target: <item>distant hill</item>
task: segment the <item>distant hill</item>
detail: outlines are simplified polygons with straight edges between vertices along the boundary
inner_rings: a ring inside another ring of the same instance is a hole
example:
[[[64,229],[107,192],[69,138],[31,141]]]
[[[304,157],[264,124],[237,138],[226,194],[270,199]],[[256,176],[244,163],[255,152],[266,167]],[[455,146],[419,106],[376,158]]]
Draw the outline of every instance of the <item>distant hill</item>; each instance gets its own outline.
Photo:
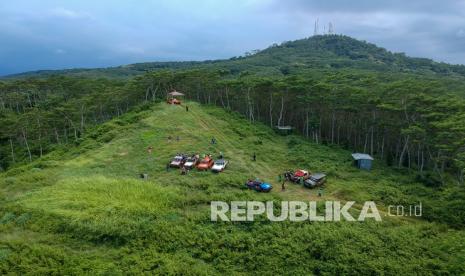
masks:
[[[366,70],[413,73],[431,75],[465,76],[465,66],[436,62],[430,59],[409,57],[402,53],[394,53],[370,43],[342,35],[319,35],[303,39],[276,44],[260,51],[255,51],[239,57],[233,57],[227,60],[188,61],[184,62],[153,62],[139,63],[115,67],[88,69],[46,70],[28,72],[7,76],[7,78],[36,77],[43,77],[53,75],[60,75],[94,77],[125,78],[142,74],[148,71],[163,69],[176,69],[205,68],[229,70],[233,75],[245,71],[257,72],[262,75],[284,75],[294,72],[307,69],[331,69],[352,68]]]

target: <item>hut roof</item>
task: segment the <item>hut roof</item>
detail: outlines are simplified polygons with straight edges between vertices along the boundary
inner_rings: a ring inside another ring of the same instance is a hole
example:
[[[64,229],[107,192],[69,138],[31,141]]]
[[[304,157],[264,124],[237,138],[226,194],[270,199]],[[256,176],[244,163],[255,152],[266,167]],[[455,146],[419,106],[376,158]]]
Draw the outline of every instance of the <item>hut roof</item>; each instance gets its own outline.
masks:
[[[171,91],[173,92],[168,93],[168,95],[173,96],[184,96],[184,94],[180,92],[176,91]]]
[[[353,153],[352,156],[355,160],[374,160],[374,158],[369,155],[370,154],[360,153]]]

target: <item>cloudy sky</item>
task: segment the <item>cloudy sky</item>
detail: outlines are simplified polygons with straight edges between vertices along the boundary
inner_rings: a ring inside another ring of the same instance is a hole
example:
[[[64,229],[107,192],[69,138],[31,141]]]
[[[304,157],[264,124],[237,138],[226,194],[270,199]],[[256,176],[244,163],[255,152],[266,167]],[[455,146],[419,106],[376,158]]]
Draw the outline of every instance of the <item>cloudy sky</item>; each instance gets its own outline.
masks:
[[[319,18],[320,34],[331,21],[336,32],[371,42],[395,52],[404,52],[411,56],[426,57],[439,61],[465,64],[465,0],[318,0],[216,0],[142,0],[138,1],[106,0],[15,0],[0,2],[0,75],[40,69],[54,69],[84,67],[105,67],[144,61],[197,60],[225,58],[240,55],[249,50],[265,48],[273,43],[307,37],[313,35],[315,19]]]

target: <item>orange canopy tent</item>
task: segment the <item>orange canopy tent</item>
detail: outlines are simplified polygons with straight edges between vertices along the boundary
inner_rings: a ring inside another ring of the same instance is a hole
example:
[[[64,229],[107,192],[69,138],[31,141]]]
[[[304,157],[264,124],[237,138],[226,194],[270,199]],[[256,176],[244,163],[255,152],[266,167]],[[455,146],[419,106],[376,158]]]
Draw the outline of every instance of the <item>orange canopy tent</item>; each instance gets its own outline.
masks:
[[[173,97],[184,96],[184,94],[175,90],[173,91],[168,93],[169,96]]]

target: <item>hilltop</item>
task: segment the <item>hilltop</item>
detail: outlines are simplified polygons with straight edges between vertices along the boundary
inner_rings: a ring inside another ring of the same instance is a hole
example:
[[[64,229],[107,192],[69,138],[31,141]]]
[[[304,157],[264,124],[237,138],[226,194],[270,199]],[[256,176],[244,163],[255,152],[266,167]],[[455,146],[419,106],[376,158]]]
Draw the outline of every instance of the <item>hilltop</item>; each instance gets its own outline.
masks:
[[[465,240],[463,230],[450,228],[441,215],[458,203],[453,196],[462,191],[452,185],[437,190],[416,182],[412,176],[387,167],[381,162],[376,162],[373,172],[360,171],[351,165],[350,151],[310,142],[296,135],[280,136],[261,123],[252,124],[237,113],[215,107],[189,102],[189,113],[183,107],[157,103],[126,114],[95,127],[74,145],[60,148],[29,164],[15,167],[0,175],[0,272],[76,274],[122,274],[161,273],[206,275],[244,273],[267,274],[426,274],[446,272],[453,274],[464,273],[463,262]],[[209,203],[213,200],[231,201],[236,200],[335,200],[376,201],[384,215],[389,204],[416,204],[423,201],[424,218],[384,216],[382,222],[299,223],[295,222],[213,223],[209,217]],[[222,150],[231,165],[221,174],[194,171],[184,177],[176,170],[165,171],[165,164],[177,152],[218,154]],[[276,175],[289,168],[305,168],[328,173],[328,181],[322,198],[317,197],[316,191],[288,183],[286,192],[281,192]],[[275,185],[271,193],[263,194],[244,189],[242,184],[249,177],[258,177]],[[148,173],[149,180],[140,180],[139,173]],[[257,162],[250,160],[253,152],[257,153]],[[147,146],[154,146],[153,154],[147,152]],[[209,143],[212,136],[219,142],[213,145]]]
[[[247,71],[270,76],[280,76],[311,69],[352,69],[382,72],[409,73],[423,75],[465,77],[465,66],[435,62],[429,59],[409,57],[402,53],[394,53],[370,43],[342,35],[319,35],[303,39],[275,44],[263,50],[257,50],[247,53],[243,56],[235,57],[225,60],[188,61],[182,62],[147,62],[107,68],[85,69],[50,70],[35,71],[12,75],[7,78],[36,77],[44,77],[54,75],[61,75],[87,77],[97,77],[126,78],[143,74],[147,72],[165,69],[212,69],[225,70],[235,74]]]

